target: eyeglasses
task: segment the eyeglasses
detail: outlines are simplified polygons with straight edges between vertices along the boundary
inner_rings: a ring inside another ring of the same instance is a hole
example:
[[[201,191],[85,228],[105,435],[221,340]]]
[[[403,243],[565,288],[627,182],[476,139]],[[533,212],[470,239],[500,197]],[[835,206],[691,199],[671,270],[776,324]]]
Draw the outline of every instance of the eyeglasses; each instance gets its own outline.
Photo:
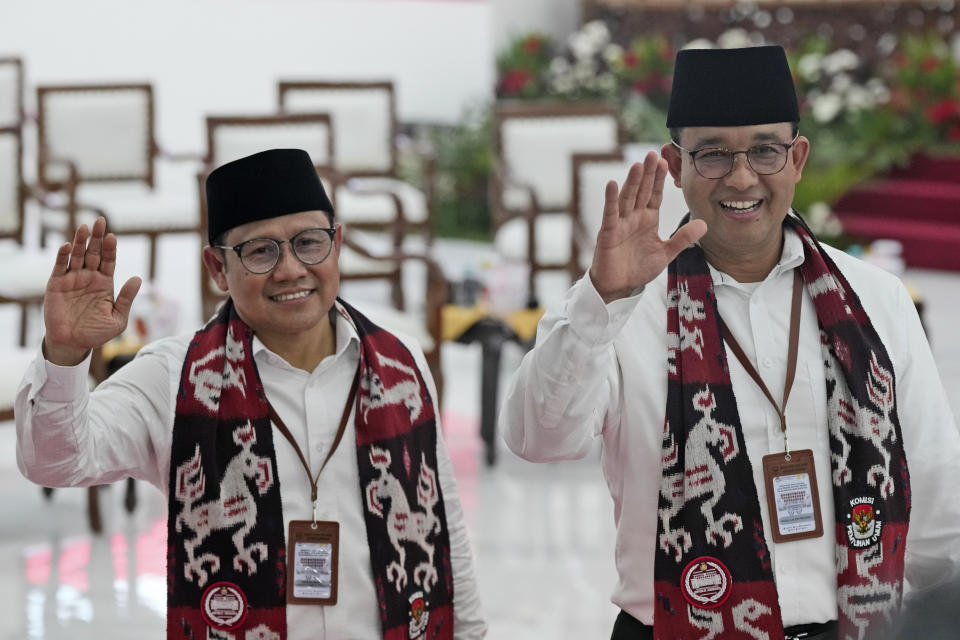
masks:
[[[281,253],[281,244],[289,242],[295,256],[302,264],[315,265],[324,261],[330,254],[336,227],[306,229],[298,233],[288,240],[276,240],[272,238],[254,238],[233,246],[214,245],[215,248],[231,249],[235,252],[246,269],[255,274],[264,274],[269,272],[278,264]]]
[[[789,148],[795,145],[799,132],[790,143],[770,142],[758,144],[746,150],[733,151],[720,147],[706,147],[695,150],[690,150],[682,147],[674,141],[670,142],[677,148],[689,154],[696,170],[703,177],[709,179],[721,179],[733,171],[735,156],[739,154],[744,154],[748,164],[753,171],[760,175],[769,175],[778,173],[785,167]]]

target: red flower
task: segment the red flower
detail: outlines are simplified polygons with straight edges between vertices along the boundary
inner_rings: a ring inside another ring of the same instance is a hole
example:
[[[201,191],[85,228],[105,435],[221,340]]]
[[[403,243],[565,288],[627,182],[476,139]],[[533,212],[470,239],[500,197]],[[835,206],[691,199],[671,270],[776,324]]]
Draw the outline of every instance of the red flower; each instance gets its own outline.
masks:
[[[960,116],[960,103],[948,98],[946,98],[936,103],[927,110],[927,117],[933,123],[939,125],[956,116]]]
[[[543,45],[543,39],[537,36],[529,36],[523,43],[522,47],[524,52],[528,54],[533,55],[539,52]]]
[[[623,56],[623,63],[627,68],[631,68],[636,67],[640,60],[636,53],[632,50],[627,50]]]
[[[643,94],[647,94],[651,87],[651,83],[649,79],[641,79],[633,83],[633,89]]]
[[[508,71],[501,79],[500,84],[502,92],[509,95],[513,95],[521,92],[529,83],[533,77],[532,73],[524,69]]]
[[[928,56],[922,61],[921,66],[923,71],[928,73],[933,71],[937,69],[941,66],[941,60],[934,56]]]
[[[948,133],[948,137],[951,141],[960,142],[960,124],[955,124],[949,129]]]

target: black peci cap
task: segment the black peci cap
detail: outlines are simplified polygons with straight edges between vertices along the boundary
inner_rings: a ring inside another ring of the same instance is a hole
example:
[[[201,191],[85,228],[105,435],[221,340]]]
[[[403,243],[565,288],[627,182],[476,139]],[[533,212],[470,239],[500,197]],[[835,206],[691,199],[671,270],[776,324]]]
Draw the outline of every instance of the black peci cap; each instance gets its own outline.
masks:
[[[322,185],[315,167],[308,153],[299,149],[273,149],[254,154],[222,165],[210,173],[206,180],[208,240],[212,243],[214,238],[235,227],[251,222],[294,213],[320,210],[334,216],[333,207]]]
[[[760,46],[736,49],[692,49],[678,51],[667,119],[667,128],[693,126],[738,126],[799,121],[799,113],[795,87],[784,50],[779,46]]]

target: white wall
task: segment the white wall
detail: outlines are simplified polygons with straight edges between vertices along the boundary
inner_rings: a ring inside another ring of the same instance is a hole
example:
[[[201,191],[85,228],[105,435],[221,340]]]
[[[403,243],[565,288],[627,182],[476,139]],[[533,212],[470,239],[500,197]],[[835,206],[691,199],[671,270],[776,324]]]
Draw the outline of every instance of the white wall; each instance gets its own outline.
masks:
[[[203,148],[203,117],[209,113],[236,113],[274,109],[277,79],[334,78],[393,79],[397,85],[399,117],[405,121],[453,123],[473,101],[490,99],[495,78],[492,9],[488,0],[57,0],[0,0],[0,55],[16,54],[25,59],[29,105],[34,85],[48,83],[110,81],[153,81],[156,93],[158,138],[163,145],[181,152]]]
[[[581,0],[490,0],[493,6],[494,38],[494,45],[497,51],[505,47],[511,40],[519,35],[533,31],[542,31],[562,42],[579,27],[581,19]]]

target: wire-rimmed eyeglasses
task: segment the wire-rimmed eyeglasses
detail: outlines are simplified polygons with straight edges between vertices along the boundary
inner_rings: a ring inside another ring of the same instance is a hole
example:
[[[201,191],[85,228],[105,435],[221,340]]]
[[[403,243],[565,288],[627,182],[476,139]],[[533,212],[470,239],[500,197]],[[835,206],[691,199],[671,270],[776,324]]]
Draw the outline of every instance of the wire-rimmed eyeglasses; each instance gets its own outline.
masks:
[[[755,145],[746,150],[734,151],[721,147],[706,147],[694,150],[690,150],[682,147],[674,141],[670,142],[677,148],[688,153],[697,172],[703,177],[709,179],[720,179],[730,174],[734,167],[735,155],[744,154],[748,164],[753,171],[760,175],[771,175],[780,172],[786,165],[789,149],[794,146],[799,136],[799,132],[789,143],[773,142],[766,142]]]
[[[294,255],[301,263],[312,266],[323,262],[331,252],[336,227],[329,228],[312,228],[301,231],[288,240],[278,240],[271,238],[254,238],[232,246],[212,245],[216,248],[233,250],[247,270],[255,274],[264,274],[269,272],[278,264],[281,253],[281,244],[289,243]]]

